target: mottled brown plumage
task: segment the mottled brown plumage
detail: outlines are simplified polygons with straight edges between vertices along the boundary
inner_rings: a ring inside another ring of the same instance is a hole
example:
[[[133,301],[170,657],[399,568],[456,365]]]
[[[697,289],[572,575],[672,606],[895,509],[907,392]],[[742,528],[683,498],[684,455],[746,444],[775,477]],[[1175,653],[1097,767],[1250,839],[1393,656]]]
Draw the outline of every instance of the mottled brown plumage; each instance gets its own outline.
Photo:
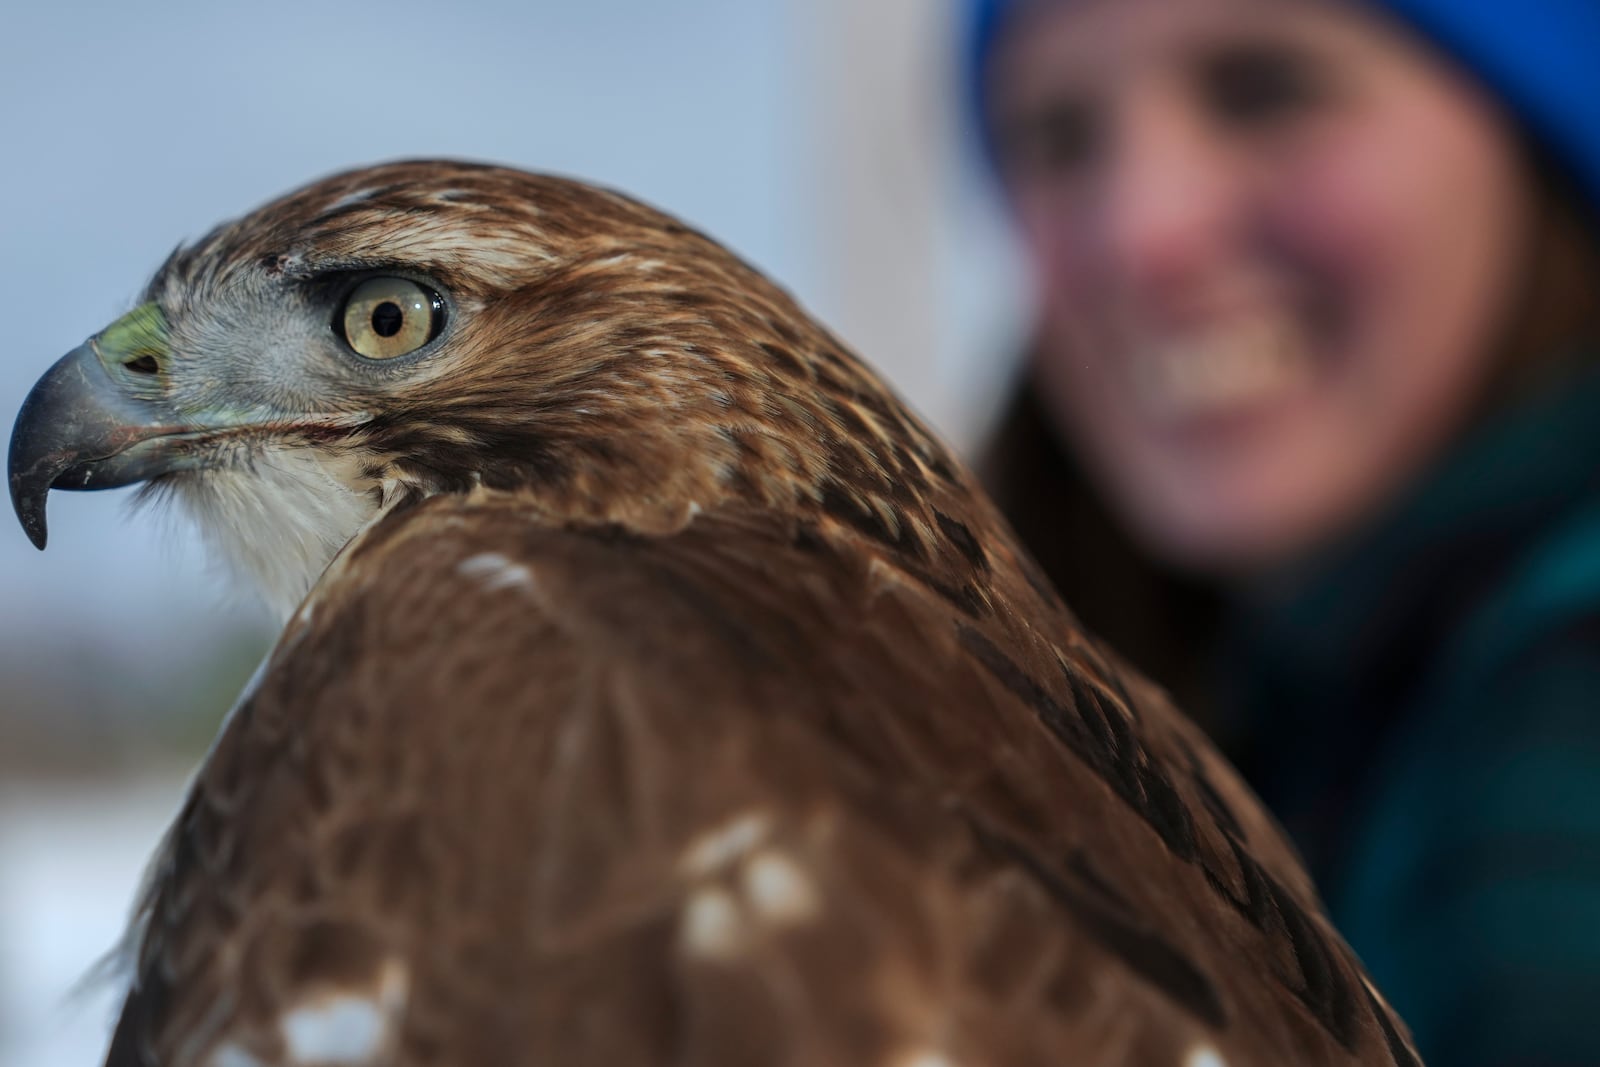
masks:
[[[1289,848],[1246,789],[1166,699],[1080,630],[963,468],[875,377],[783,293],[714,243],[634,201],[564,180],[446,162],[359,170],[311,185],[175,254],[148,291],[170,326],[170,353],[159,363],[163,402],[208,428],[184,440],[185,466],[160,477],[287,608],[316,581],[207,761],[161,855],[144,906],[132,988],[109,1055],[111,1067],[252,1067],[257,1064],[1023,1067],[1069,1064],[1414,1064],[1404,1033],[1328,923]],[[340,354],[323,334],[351,273],[393,272],[434,286],[450,303],[445,332],[415,360],[370,365]],[[344,501],[312,523],[272,512],[327,493]]]

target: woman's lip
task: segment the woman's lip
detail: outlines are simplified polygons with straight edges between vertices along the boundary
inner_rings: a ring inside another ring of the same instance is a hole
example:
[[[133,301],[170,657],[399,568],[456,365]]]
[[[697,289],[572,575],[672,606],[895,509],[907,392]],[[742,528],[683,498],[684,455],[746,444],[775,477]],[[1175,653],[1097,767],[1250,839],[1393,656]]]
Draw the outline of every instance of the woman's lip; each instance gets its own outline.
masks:
[[[1284,314],[1256,313],[1227,318],[1159,337],[1147,337],[1127,346],[1120,359],[1139,410],[1161,423],[1207,421],[1257,408],[1301,391],[1310,381],[1316,367],[1303,331]]]

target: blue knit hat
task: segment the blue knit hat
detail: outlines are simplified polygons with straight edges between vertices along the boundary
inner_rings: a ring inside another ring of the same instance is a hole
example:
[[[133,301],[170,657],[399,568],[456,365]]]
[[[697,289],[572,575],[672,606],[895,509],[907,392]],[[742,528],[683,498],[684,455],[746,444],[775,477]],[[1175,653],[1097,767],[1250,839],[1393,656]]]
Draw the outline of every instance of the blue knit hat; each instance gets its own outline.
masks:
[[[1379,0],[1378,5],[1403,18],[1480,77],[1507,105],[1534,138],[1574,175],[1592,205],[1600,209],[1600,0]],[[982,95],[989,52],[1005,18],[1025,5],[1024,0],[969,0],[968,65],[971,94],[983,133]]]

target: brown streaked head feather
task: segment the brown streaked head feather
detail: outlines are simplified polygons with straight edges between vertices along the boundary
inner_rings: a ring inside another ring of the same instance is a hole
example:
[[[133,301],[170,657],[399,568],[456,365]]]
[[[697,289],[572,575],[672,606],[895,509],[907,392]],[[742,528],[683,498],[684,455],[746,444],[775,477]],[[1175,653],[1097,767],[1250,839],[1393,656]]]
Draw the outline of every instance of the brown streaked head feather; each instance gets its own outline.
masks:
[[[149,286],[147,296],[167,311],[174,333],[173,389],[196,405],[211,402],[219,382],[277,410],[328,413],[363,419],[347,436],[310,442],[321,467],[373,512],[403,499],[484,486],[535,493],[553,515],[660,530],[679,526],[691,511],[737,497],[783,508],[816,505],[877,538],[921,554],[943,538],[937,518],[923,504],[922,493],[932,482],[957,484],[956,467],[928,432],[783,292],[715,242],[627,197],[558,178],[465,164],[403,163],[340,175],[310,186],[175,253]],[[321,328],[340,278],[392,270],[426,280],[449,297],[450,323],[437,353],[397,371],[307,365],[298,354],[310,326]],[[236,447],[235,466],[266,456],[281,463],[295,437],[279,435]],[[240,335],[296,352],[279,366],[251,367]],[[223,481],[209,474],[166,481],[194,506]],[[271,598],[287,613],[320,569],[306,565],[292,591]],[[288,303],[301,328],[255,325],[269,309]],[[207,354],[186,378],[188,353]]]
[[[780,290],[709,239],[636,202],[571,181],[454,163],[406,163],[355,171],[312,185],[177,252],[149,287],[173,334],[165,387],[184,410],[233,405],[257,420],[215,464],[166,479],[265,572],[313,586],[195,782],[144,904],[135,980],[112,1046],[110,1067],[500,1064],[858,1067],[1028,1067],[1062,1064],[1415,1064],[1405,1033],[1331,927],[1291,850],[1253,797],[1168,701],[1080,629],[963,468],[879,380]],[[390,272],[434,286],[448,304],[444,332],[414,358],[368,366],[327,343],[326,324],[345,279]],[[227,530],[248,498],[282,530]],[[314,522],[280,514],[290,501],[342,502]]]

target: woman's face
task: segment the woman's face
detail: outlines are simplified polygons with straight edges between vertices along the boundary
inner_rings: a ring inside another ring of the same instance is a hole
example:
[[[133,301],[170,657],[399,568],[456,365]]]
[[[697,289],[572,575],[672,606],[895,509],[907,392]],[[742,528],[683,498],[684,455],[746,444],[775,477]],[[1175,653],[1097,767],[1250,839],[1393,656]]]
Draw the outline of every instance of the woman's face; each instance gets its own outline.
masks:
[[[1216,571],[1249,571],[1293,560],[1371,513],[1434,457],[1481,397],[1523,260],[1528,207],[1518,150],[1507,122],[1470,83],[1394,26],[1350,3],[1309,0],[1064,0],[1016,17],[994,52],[991,110],[1005,184],[1039,283],[1041,362],[1036,371],[1050,409],[1104,489],[1149,546],[1179,564]]]

